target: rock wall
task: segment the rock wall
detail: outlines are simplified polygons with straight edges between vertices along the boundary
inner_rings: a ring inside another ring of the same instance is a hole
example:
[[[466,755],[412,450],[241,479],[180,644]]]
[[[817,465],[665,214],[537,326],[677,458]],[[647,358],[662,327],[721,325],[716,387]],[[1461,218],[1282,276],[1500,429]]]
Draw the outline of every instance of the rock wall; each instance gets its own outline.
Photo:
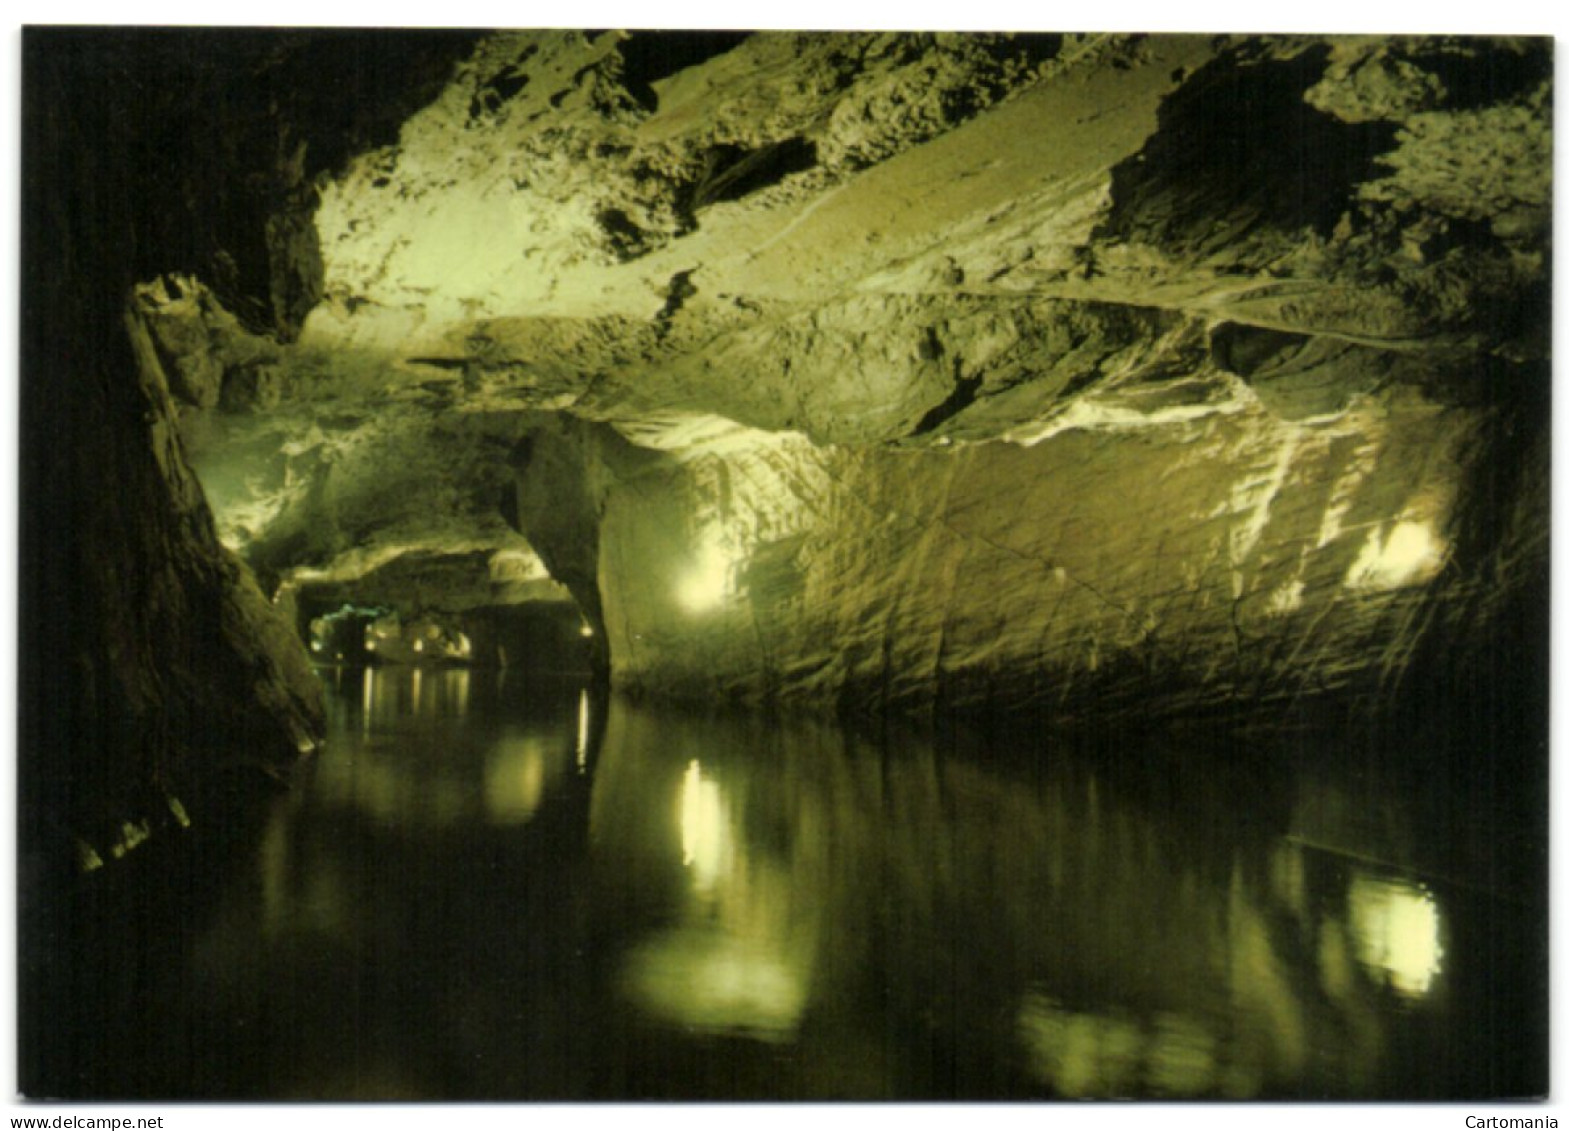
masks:
[[[661,695],[834,703],[856,711],[933,704],[1169,715],[1215,711],[1263,721],[1289,703],[1360,717],[1496,728],[1544,703],[1540,604],[1545,593],[1545,260],[1547,57],[1533,41],[1172,39],[1071,42],[992,109],[854,172],[822,162],[829,192],[787,177],[796,192],[712,212],[683,240],[695,269],[674,276],[653,319],[623,331],[604,313],[571,332],[556,319],[556,357],[569,359],[552,389],[578,414],[610,422],[598,449],[535,464],[523,481],[520,521],[548,560],[555,542],[572,545],[579,580],[593,564],[617,681]],[[548,363],[536,322],[488,321],[484,356],[469,363],[486,394]],[[732,237],[770,212],[789,217],[758,242],[703,239],[712,226]],[[540,517],[548,497],[586,488],[594,503]],[[1442,134],[1457,145],[1443,166],[1431,140]],[[1489,172],[1513,163],[1522,170],[1507,188]],[[611,450],[624,440],[644,450],[636,461]]]
[[[111,861],[162,825],[201,819],[247,776],[280,774],[319,739],[321,695],[298,638],[259,590],[249,568],[224,546],[187,456],[188,407],[257,399],[258,375],[316,300],[322,264],[314,249],[312,177],[376,138],[380,113],[402,114],[398,96],[343,116],[344,94],[370,94],[378,76],[414,97],[458,37],[423,38],[397,76],[358,64],[337,70],[334,90],[301,80],[344,52],[342,37],[243,32],[30,28],[25,37],[22,457],[20,769],[21,806],[28,923],[62,908],[38,902],[55,872]],[[311,119],[314,149],[290,132]],[[180,338],[195,323],[205,326],[200,342]],[[190,282],[192,271],[212,282],[212,291]]]
[[[1532,479],[1526,467],[1545,453],[1545,434],[1509,407],[1443,405],[1399,383],[1316,420],[1281,419],[1239,379],[1210,368],[1203,378],[1225,389],[1206,401],[1147,413],[1105,402],[1034,443],[898,449],[815,445],[804,437],[733,430],[704,450],[629,455],[619,435],[571,451],[552,435],[534,441],[559,450],[541,463],[519,512],[541,552],[569,544],[576,558],[569,576],[600,603],[618,685],[687,699],[790,700],[868,712],[892,706],[1036,708],[1056,716],[1236,714],[1259,721],[1290,705],[1353,709],[1370,718],[1390,711],[1415,658],[1439,647],[1452,659],[1488,657],[1511,614],[1538,597],[1543,532],[1521,528],[1478,545],[1467,527],[1508,499],[1529,511],[1525,498],[1496,495],[1501,473]],[[592,504],[542,523],[534,515],[589,482],[597,485]],[[1405,691],[1432,698],[1431,670]]]
[[[161,826],[202,818],[207,807],[223,808],[222,794],[251,771],[277,777],[320,739],[321,693],[293,631],[262,594],[247,566],[221,545],[202,491],[186,460],[169,385],[147,322],[125,294],[118,313],[107,295],[89,297],[77,283],[75,317],[54,326],[70,336],[29,337],[29,372],[49,371],[53,387],[30,386],[24,415],[32,440],[24,457],[25,489],[33,502],[23,541],[24,675],[22,687],[21,783],[36,865],[49,870],[73,844],[78,864],[91,869],[123,853]]]

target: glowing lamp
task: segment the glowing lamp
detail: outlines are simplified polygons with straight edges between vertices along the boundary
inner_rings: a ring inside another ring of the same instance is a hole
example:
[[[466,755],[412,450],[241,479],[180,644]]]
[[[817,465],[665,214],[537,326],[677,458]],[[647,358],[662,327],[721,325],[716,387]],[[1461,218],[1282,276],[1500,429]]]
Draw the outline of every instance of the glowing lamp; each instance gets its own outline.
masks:
[[[1380,529],[1372,533],[1348,575],[1347,582],[1352,588],[1387,590],[1400,588],[1428,581],[1439,572],[1444,560],[1445,545],[1428,523],[1403,520],[1396,523],[1385,536]]]
[[[710,540],[699,552],[690,571],[683,579],[677,591],[677,597],[683,608],[692,613],[704,612],[720,606],[728,596],[731,560],[723,547],[715,540]]]

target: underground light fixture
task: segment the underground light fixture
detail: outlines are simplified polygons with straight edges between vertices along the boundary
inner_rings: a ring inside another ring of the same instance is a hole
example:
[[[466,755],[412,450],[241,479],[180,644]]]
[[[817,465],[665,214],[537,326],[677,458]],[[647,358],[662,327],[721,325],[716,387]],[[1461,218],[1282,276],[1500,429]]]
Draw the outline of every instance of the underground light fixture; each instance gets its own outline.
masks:
[[[1351,588],[1386,590],[1401,588],[1430,580],[1437,574],[1443,563],[1445,551],[1444,543],[1428,523],[1403,519],[1396,523],[1385,536],[1381,528],[1373,531],[1348,575],[1347,582]]]
[[[728,594],[731,559],[717,540],[709,540],[700,550],[689,573],[684,578],[676,592],[682,608],[691,613],[705,612],[720,606]]]

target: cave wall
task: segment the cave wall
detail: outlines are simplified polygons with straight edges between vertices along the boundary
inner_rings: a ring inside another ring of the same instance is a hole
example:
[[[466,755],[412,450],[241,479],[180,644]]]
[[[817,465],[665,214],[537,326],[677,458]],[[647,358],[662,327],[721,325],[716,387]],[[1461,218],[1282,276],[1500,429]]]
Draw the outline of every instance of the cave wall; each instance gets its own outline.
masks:
[[[831,159],[856,99],[845,94],[817,138],[820,163],[754,198],[699,212],[695,231],[641,250],[590,299],[564,285],[538,297],[549,316],[485,318],[480,343],[444,333],[485,398],[541,374],[572,414],[603,424],[540,430],[520,480],[520,525],[546,559],[571,549],[575,592],[602,605],[615,681],[657,695],[880,708],[1037,708],[1057,716],[1218,713],[1265,726],[1283,710],[1484,736],[1515,735],[1537,750],[1545,695],[1547,279],[1550,51],[1529,40],[1177,37],[1075,39],[985,110],[851,172]],[[681,139],[680,79],[669,79],[656,112],[630,132],[642,145]],[[681,249],[690,268],[670,276],[645,322],[627,321],[615,280],[661,281]],[[731,72],[722,58],[697,69],[721,88]],[[506,306],[510,282],[473,299]]]
[[[1285,703],[1392,720],[1432,699],[1489,704],[1473,722],[1540,699],[1540,662],[1517,681],[1488,657],[1541,649],[1530,627],[1545,579],[1544,496],[1551,46],[1539,40],[1438,37],[691,35],[557,30],[481,36],[430,100],[316,182],[323,299],[268,363],[274,395],[226,414],[222,395],[192,443],[227,532],[266,577],[352,585],[399,553],[464,552],[524,543],[576,598],[616,681],[654,695],[880,708],[1031,708],[1059,714],[1220,712],[1265,722]]]
[[[59,360],[72,392],[70,437],[94,436],[91,450],[50,450],[50,490],[38,496],[43,513],[24,543],[26,673],[23,686],[22,781],[30,818],[45,824],[36,847],[58,851],[62,837],[74,837],[84,864],[117,854],[147,831],[200,809],[227,767],[248,766],[275,775],[312,749],[321,732],[321,695],[290,627],[276,615],[246,566],[219,543],[212,518],[179,443],[170,394],[144,322],[129,312],[89,337],[103,353]]]
[[[1527,38],[1057,35],[517,33],[31,29],[24,35],[19,757],[24,1047],[72,1051],[44,1030],[82,991],[62,940],[110,936],[119,913],[177,916],[189,892],[73,907],[96,870],[167,825],[205,826],[320,740],[320,698],[290,614],[303,591],[346,597],[366,579],[414,605],[478,616],[496,596],[550,599],[558,628],[570,629],[563,584],[590,628],[589,661],[623,688],[653,696],[846,712],[1037,712],[1052,722],[1224,721],[1261,729],[1328,720],[1466,751],[1514,827],[1488,833],[1526,862],[1545,844],[1550,454],[1552,42]],[[141,982],[102,997],[134,1010]],[[525,636],[498,618],[495,648]]]
[[[573,515],[551,507],[551,524],[534,521],[527,494],[519,511],[538,546],[570,545],[580,590],[591,565],[618,686],[692,700],[789,701],[870,713],[887,708],[1035,708],[1061,718],[1227,714],[1258,722],[1292,706],[1392,717],[1401,692],[1443,709],[1434,670],[1412,668],[1425,655],[1492,665],[1512,617],[1539,598],[1545,534],[1538,525],[1502,527],[1479,543],[1471,526],[1499,505],[1500,477],[1516,470],[1502,499],[1529,513],[1534,504],[1516,495],[1545,451],[1545,435],[1528,414],[1504,406],[1443,404],[1396,384],[1326,420],[1282,420],[1233,376],[1208,372],[1229,390],[1197,414],[1085,417],[1031,446],[978,444],[932,450],[819,446],[798,435],[747,434],[698,453],[635,453],[605,425],[597,442],[545,433],[534,439],[535,507],[594,482],[595,498]]]

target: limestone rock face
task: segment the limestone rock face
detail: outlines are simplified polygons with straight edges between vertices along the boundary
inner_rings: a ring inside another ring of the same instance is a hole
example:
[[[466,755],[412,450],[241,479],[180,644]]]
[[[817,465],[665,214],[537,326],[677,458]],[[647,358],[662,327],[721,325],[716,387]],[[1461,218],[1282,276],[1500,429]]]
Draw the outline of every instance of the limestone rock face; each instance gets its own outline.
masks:
[[[266,368],[295,327],[271,308],[266,279],[293,253],[267,239],[267,217],[295,199],[308,178],[343,154],[345,124],[317,116],[315,161],[300,164],[279,113],[312,116],[298,70],[302,56],[332,54],[331,36],[305,44],[275,34],[31,28],[25,38],[25,92],[23,422],[20,635],[26,643],[19,698],[18,778],[27,897],[22,916],[32,962],[48,961],[75,910],[67,899],[41,900],[61,872],[105,864],[166,826],[191,822],[211,833],[257,783],[280,777],[321,737],[321,697],[300,639],[259,587],[249,567],[224,545],[187,453],[204,420],[233,406],[249,412],[276,402]],[[415,51],[399,83],[417,90],[426,53]],[[340,97],[367,77],[352,67],[339,70]],[[374,111],[354,129],[375,139]]]
[[[64,835],[75,839],[79,864],[90,868],[121,854],[163,825],[206,819],[228,806],[226,793],[260,777],[283,778],[296,760],[316,748],[323,726],[321,691],[294,631],[262,593],[248,567],[222,546],[200,485],[187,464],[154,326],[133,303],[120,326],[102,333],[105,392],[85,393],[75,411],[80,424],[97,423],[95,459],[69,468],[52,501],[71,500],[70,552],[51,560],[47,567],[58,593],[71,595],[68,608],[39,597],[40,610],[55,613],[34,638],[49,654],[32,673],[57,672],[59,679],[39,691],[45,706],[29,717],[26,736],[53,735],[49,758],[23,763],[30,798],[53,823],[33,847],[55,847]],[[119,410],[134,407],[139,429],[118,430]]]
[[[600,443],[572,480],[600,482],[594,523],[581,516],[567,530],[522,516],[539,545],[575,546],[570,579],[581,579],[592,552],[616,680],[626,685],[697,700],[782,697],[833,703],[856,711],[939,702],[956,708],[1007,703],[1067,715],[1108,711],[1199,712],[1225,704],[1250,712],[1331,695],[1353,700],[1393,690],[1441,610],[1470,610],[1480,632],[1524,581],[1468,560],[1459,541],[1467,481],[1489,472],[1475,462],[1497,442],[1489,414],[1449,411],[1400,385],[1316,424],[1281,420],[1234,378],[1232,396],[1151,420],[1131,409],[1081,417],[1035,445],[975,444],[954,449],[817,447],[804,437],[747,433],[712,451],[629,458],[612,440]],[[564,475],[560,461],[540,475]]]

